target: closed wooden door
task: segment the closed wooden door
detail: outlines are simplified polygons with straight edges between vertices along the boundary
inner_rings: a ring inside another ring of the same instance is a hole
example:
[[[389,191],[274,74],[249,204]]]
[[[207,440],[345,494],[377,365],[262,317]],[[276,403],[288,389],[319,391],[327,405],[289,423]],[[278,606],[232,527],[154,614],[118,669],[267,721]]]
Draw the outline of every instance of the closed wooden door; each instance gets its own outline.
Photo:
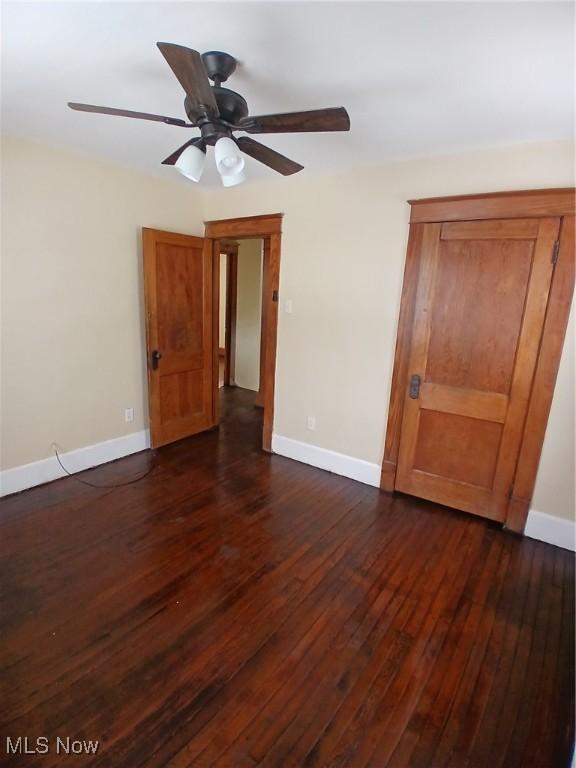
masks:
[[[559,218],[543,218],[423,224],[420,265],[409,359],[409,381],[405,397],[396,480],[398,490],[503,522],[514,475],[539,348],[552,274],[555,245],[559,231]]]
[[[211,242],[201,238],[143,228],[143,249],[146,309],[150,431],[152,447],[156,447],[208,429],[214,424],[213,393],[213,318],[212,314],[214,274]]]

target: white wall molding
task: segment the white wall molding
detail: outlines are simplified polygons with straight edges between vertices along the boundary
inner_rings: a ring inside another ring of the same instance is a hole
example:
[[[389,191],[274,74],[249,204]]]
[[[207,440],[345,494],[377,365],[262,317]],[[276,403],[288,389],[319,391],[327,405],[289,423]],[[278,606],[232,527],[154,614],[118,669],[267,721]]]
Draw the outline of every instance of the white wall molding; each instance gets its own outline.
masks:
[[[373,464],[369,462],[279,435],[273,433],[272,442],[272,452],[315,467],[329,471],[375,487],[379,487],[380,481],[381,467],[377,464]]]
[[[525,530],[525,535],[531,538],[546,542],[572,551],[576,551],[576,525],[575,521],[552,516],[534,509],[530,509]]]
[[[73,473],[79,472],[149,448],[150,444],[149,431],[143,430],[128,435],[67,452],[60,455],[61,460],[68,470]],[[59,465],[55,456],[45,459],[8,469],[0,472],[0,496],[4,496],[67,476]]]
[[[272,438],[272,449],[275,453],[315,467],[329,471],[375,487],[380,486],[380,466],[346,455],[279,435],[275,433]],[[529,513],[525,532],[525,536],[576,552],[576,522],[560,518],[532,509]]]
[[[374,487],[379,487],[381,469],[379,465],[279,435],[274,434],[272,438],[272,449],[275,453],[315,467],[335,473]],[[142,451],[150,447],[149,430],[142,430],[128,435],[61,454],[61,459],[69,471],[75,473]],[[0,496],[4,496],[61,478],[66,476],[54,456],[32,463],[4,470],[0,474]],[[525,536],[576,552],[576,522],[555,517],[531,508],[526,525]]]

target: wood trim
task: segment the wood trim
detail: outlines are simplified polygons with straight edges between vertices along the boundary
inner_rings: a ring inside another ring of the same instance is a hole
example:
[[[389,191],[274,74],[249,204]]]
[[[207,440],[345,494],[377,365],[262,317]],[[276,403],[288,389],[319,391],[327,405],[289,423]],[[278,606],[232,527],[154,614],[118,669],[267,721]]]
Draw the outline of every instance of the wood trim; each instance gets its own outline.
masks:
[[[404,274],[394,361],[384,454],[381,477],[381,489],[390,492],[394,490],[395,485],[404,401],[404,395],[408,382],[408,370],[416,294],[420,264],[420,256],[424,225],[416,224],[410,227]]]
[[[471,389],[467,390],[440,384],[424,382],[421,386],[419,400],[421,409],[428,409],[478,419],[504,423],[508,407],[509,396],[500,393],[486,392]]]
[[[265,334],[260,343],[264,342],[264,398],[263,449],[268,452],[272,452],[272,441],[274,406],[276,355],[277,347],[277,334],[278,300],[274,301],[273,296],[279,292],[279,282],[281,247],[281,233],[270,235],[269,255],[267,269],[267,286],[263,281],[263,306],[266,306],[266,323]],[[267,287],[267,293],[264,292]]]
[[[441,235],[442,240],[493,239],[533,239],[537,236],[539,229],[539,218],[525,219],[519,219],[453,222],[442,224]]]
[[[558,189],[534,190],[425,199],[408,201],[411,206],[410,223],[461,221],[515,218],[573,216],[575,212],[575,190],[571,188],[560,188]]]
[[[215,427],[218,423],[219,419],[219,400],[218,396],[219,376],[219,309],[220,276],[219,272],[220,268],[219,248],[214,247],[218,244],[205,238],[204,245],[205,252],[210,253],[212,258],[212,306],[210,310],[212,317],[212,419],[211,427]]]
[[[225,340],[225,353],[224,386],[232,386],[235,382],[235,363],[236,341],[237,301],[237,278],[238,256],[238,243],[235,247],[227,253],[226,290]]]
[[[219,245],[220,254],[227,254],[225,255],[237,254],[238,248],[238,243],[234,241],[228,241],[220,238],[220,247]]]
[[[282,228],[282,220],[283,214],[277,213],[258,216],[237,218],[205,222],[205,237],[214,238],[263,237],[275,234],[281,234]]]
[[[574,289],[575,275],[574,253],[575,245],[575,216],[566,216],[561,223],[559,255],[551,285],[537,364],[526,418],[512,495],[507,510],[505,526],[512,531],[523,532],[532,497],[557,375],[561,357]]]
[[[393,491],[395,487],[405,391],[408,384],[408,366],[419,268],[420,248],[424,223],[476,219],[563,216],[561,224],[559,257],[552,280],[537,364],[533,382],[517,465],[513,492],[506,511],[505,528],[521,533],[524,529],[533,492],[567,326],[574,288],[575,270],[574,259],[575,237],[574,210],[575,189],[538,190],[411,201],[412,211],[402,292],[381,477],[381,490]]]
[[[264,254],[262,289],[262,311],[265,318],[265,325],[261,337],[261,369],[264,373],[264,383],[260,382],[264,410],[262,447],[265,452],[272,452],[272,438],[274,410],[275,375],[277,338],[278,301],[273,298],[279,292],[279,284],[281,249],[281,224],[282,214],[270,214],[270,215],[206,222],[205,236],[212,242],[215,249],[219,248],[220,238],[262,238],[264,242]],[[218,363],[218,345],[214,343],[214,360]],[[218,382],[216,377],[216,394]],[[216,322],[218,314],[215,310]]]
[[[260,361],[259,388],[255,402],[258,407],[264,407],[264,386],[266,374],[265,369],[265,345],[262,340],[265,339],[268,319],[267,314],[268,305],[264,298],[269,292],[269,279],[268,275],[270,254],[270,239],[266,237],[263,241],[262,262],[262,275],[261,273],[262,285],[261,320],[260,341]]]

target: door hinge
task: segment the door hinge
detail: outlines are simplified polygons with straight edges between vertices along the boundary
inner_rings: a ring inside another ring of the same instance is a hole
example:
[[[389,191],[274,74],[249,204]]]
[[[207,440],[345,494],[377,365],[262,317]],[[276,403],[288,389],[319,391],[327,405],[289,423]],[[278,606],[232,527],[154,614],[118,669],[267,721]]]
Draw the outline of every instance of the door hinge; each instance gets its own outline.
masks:
[[[552,265],[556,265],[559,255],[559,251],[560,243],[557,239],[554,243],[553,247],[552,256]]]
[[[272,295],[272,301],[274,302],[278,302],[278,290],[273,290]]]

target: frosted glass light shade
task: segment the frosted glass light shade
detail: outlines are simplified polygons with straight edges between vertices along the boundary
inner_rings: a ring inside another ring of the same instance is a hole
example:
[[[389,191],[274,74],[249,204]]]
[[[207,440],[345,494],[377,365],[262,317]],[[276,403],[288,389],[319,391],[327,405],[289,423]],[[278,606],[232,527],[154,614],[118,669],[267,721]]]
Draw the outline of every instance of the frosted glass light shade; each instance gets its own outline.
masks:
[[[240,184],[246,180],[246,175],[244,170],[240,170],[240,171],[234,174],[229,175],[225,175],[221,174],[222,183],[224,187],[231,187]]]
[[[222,137],[216,142],[215,149],[215,160],[217,168],[222,177],[227,176],[233,176],[243,170],[244,166],[244,159],[238,147],[234,141],[227,137]]]
[[[200,181],[205,165],[206,155],[204,151],[193,145],[191,145],[184,150],[175,164],[175,166],[181,174],[196,182]]]

